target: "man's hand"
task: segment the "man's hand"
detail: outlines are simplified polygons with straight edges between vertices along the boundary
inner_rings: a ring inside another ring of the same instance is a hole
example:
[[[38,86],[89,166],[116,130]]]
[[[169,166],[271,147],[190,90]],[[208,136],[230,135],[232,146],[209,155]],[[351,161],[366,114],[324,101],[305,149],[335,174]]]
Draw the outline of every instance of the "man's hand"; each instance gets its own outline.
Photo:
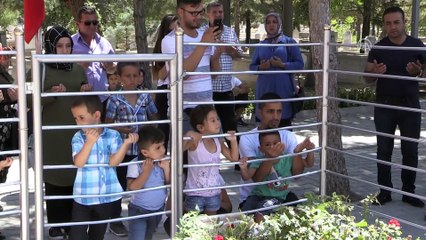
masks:
[[[80,91],[83,92],[91,91],[93,90],[92,85],[88,84],[83,84],[82,86],[81,84]]]
[[[375,60],[373,60],[373,68],[371,72],[372,73],[380,74],[384,74],[386,71],[386,65],[382,63],[379,63]]]
[[[417,76],[421,75],[422,71],[422,65],[418,59],[416,62],[409,62],[406,67],[406,70],[410,76]]]
[[[217,42],[220,37],[221,31],[220,30],[214,31],[220,27],[215,26],[217,27],[209,27],[204,33],[202,37],[201,42],[208,43],[212,43]]]

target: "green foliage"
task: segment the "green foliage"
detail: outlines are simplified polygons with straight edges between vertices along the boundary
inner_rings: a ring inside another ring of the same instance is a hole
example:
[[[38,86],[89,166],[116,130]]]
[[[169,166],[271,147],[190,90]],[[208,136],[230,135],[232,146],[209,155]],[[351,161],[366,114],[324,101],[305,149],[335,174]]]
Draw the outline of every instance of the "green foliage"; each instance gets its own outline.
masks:
[[[311,194],[307,194],[308,201],[296,207],[282,207],[275,213],[265,217],[264,221],[258,224],[250,217],[243,215],[236,219],[214,220],[214,217],[208,217],[204,215],[199,216],[195,213],[186,214],[182,219],[176,239],[195,239],[199,240],[222,239],[226,240],[233,239],[243,240],[248,239],[268,240],[289,239],[320,239],[324,240],[341,239],[357,239],[361,240],[366,239],[377,240],[396,239],[403,239],[401,229],[398,222],[394,219],[387,223],[380,220],[376,220],[370,223],[365,219],[357,220],[355,216],[354,207],[348,202],[347,198],[334,194],[330,197],[322,197]],[[367,209],[373,198],[371,195],[363,204]]]

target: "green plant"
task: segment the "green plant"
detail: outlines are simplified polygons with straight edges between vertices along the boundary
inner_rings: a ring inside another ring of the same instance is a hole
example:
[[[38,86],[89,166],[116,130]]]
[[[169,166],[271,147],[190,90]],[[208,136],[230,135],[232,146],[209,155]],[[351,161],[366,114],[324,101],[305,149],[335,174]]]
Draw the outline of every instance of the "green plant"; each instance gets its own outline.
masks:
[[[342,239],[381,239],[385,240],[390,239],[407,239],[402,236],[402,232],[398,222],[393,219],[388,223],[378,220],[369,223],[366,219],[369,213],[368,208],[369,204],[373,201],[374,197],[370,196],[365,200],[362,203],[365,208],[361,220],[357,220],[354,211],[354,207],[348,202],[347,198],[334,194],[332,196],[323,198],[312,194],[307,194],[308,201],[296,207],[283,207],[279,209],[275,213],[265,217],[264,221],[258,224],[254,222],[252,218],[248,216],[242,215],[235,219],[229,219],[221,220],[220,218],[210,217],[203,215],[198,216],[196,213],[189,213],[182,218],[178,233],[175,239],[219,240],[242,239],[276,240],[287,239],[319,239],[323,240]]]

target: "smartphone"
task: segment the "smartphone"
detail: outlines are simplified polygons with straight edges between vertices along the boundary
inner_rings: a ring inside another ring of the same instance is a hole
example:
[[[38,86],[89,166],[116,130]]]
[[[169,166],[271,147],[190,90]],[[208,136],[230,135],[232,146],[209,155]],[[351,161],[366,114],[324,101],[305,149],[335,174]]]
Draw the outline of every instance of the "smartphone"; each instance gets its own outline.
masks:
[[[214,31],[222,30],[223,28],[222,19],[215,19],[213,23],[213,26],[216,26],[214,27],[218,26],[220,28],[218,28]]]

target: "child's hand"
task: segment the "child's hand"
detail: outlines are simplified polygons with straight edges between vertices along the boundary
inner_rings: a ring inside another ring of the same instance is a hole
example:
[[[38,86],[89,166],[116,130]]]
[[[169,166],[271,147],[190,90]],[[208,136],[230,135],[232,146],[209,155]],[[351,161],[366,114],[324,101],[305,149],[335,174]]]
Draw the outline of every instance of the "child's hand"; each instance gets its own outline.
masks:
[[[58,85],[56,85],[51,87],[51,92],[66,92],[66,88],[62,83]]]
[[[247,164],[248,158],[246,157],[242,157],[239,161],[239,165],[241,170],[244,171],[242,170],[247,170],[248,168],[248,162]]]
[[[200,142],[202,138],[202,135],[199,133],[192,130],[188,132],[187,131],[186,137],[191,137],[193,142],[197,144],[199,143],[197,142]]]
[[[8,157],[4,160],[0,161],[0,170],[3,170],[5,168],[10,167],[13,162],[13,159],[10,157]]]
[[[164,170],[169,170],[170,168],[170,160],[163,160],[158,162],[159,167],[163,169]]]
[[[87,140],[87,142],[91,143],[95,143],[98,139],[100,135],[99,130],[95,128],[87,128],[85,131],[86,136]]]
[[[126,144],[130,144],[137,143],[139,136],[137,133],[129,133],[125,139],[124,142]]]
[[[235,131],[228,131],[227,133],[230,135],[226,137],[227,140],[232,141],[237,141],[237,138],[235,134]]]
[[[142,164],[142,168],[144,172],[148,172],[146,171],[150,172],[154,166],[153,161],[153,159],[149,158],[148,158],[144,160]]]

